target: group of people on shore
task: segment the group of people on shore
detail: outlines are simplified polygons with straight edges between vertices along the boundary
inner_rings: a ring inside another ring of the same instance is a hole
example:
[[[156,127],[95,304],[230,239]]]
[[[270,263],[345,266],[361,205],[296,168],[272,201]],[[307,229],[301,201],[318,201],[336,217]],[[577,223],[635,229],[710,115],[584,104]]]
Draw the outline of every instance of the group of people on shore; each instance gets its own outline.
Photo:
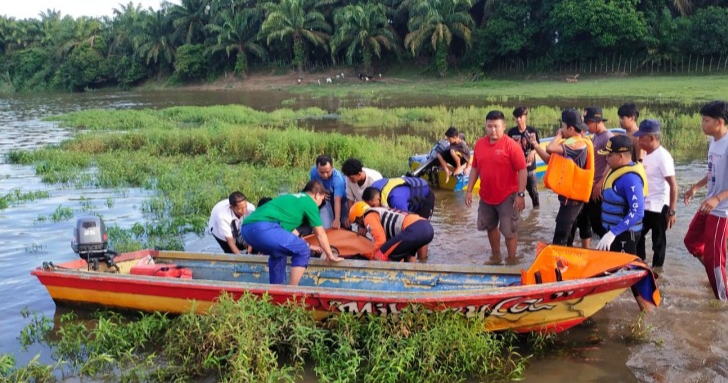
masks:
[[[454,126],[444,132],[450,146],[437,153],[438,161],[448,177],[463,174],[470,168],[465,203],[470,208],[475,183],[480,180],[477,229],[487,232],[493,255],[491,263],[501,263],[500,236],[506,237],[507,262],[516,263],[518,224],[528,191],[534,210],[540,207],[536,175],[536,155],[548,164],[544,184],[558,195],[559,204],[552,244],[572,246],[578,229],[582,247],[590,248],[594,233],[600,238],[595,249],[634,254],[645,260],[645,235],[652,231],[653,267],[662,268],[665,259],[666,233],[675,223],[678,191],[673,158],[662,145],[662,124],[653,118],[639,121],[639,109],[629,102],[618,109],[619,123],[626,133],[615,135],[606,128],[601,108],[588,106],[582,113],[575,109],[562,110],[559,130],[547,146],[541,146],[537,130],[527,125],[528,109],[521,106],[512,111],[517,125],[506,133],[505,114],[495,109],[485,116],[485,135],[476,142],[472,154],[466,142]],[[435,235],[429,220],[435,207],[435,196],[425,180],[415,177],[384,178],[375,170],[367,168],[356,158],[347,158],[339,172],[330,156],[320,155],[310,171],[310,180],[301,193],[284,194],[255,207],[238,191],[215,206],[210,217],[209,230],[226,253],[241,253],[241,247],[269,255],[270,283],[285,283],[286,258],[292,257],[289,284],[298,284],[313,251],[332,261],[341,261],[332,251],[326,233],[327,228],[351,228],[373,239],[374,251],[362,256],[374,260],[411,261],[426,259],[428,245]],[[716,298],[726,300],[726,236],[728,226],[728,138],[723,139],[728,129],[728,103],[714,100],[701,108],[702,130],[710,139],[707,175],[684,194],[686,205],[698,189],[707,185],[708,193],[691,223],[684,241],[689,252],[703,262]],[[300,236],[312,232],[320,246],[310,246]]]
[[[544,180],[544,185],[558,195],[559,204],[552,244],[572,246],[578,228],[582,247],[591,248],[591,238],[595,234],[601,237],[595,249],[634,254],[645,260],[645,235],[652,231],[653,267],[662,268],[665,259],[666,233],[675,224],[678,191],[673,158],[662,145],[662,125],[657,119],[644,119],[638,124],[639,112],[635,104],[629,103],[618,108],[620,124],[626,133],[615,135],[606,128],[601,108],[588,106],[582,113],[574,109],[562,110],[560,129],[546,147],[541,147],[537,132],[526,125],[527,108],[519,107],[514,110],[517,127],[505,134],[505,117],[501,111],[490,111],[486,117],[486,135],[475,144],[472,165],[466,195],[466,204],[470,207],[475,183],[480,179],[477,229],[487,232],[493,255],[492,263],[501,263],[500,236],[505,236],[508,261],[516,263],[518,215],[525,208],[525,192],[529,191],[534,209],[539,209],[538,193],[535,189],[535,154],[548,164]],[[710,138],[707,175],[684,194],[684,203],[688,203],[698,189],[708,185],[708,192],[690,225],[684,241],[688,251],[703,263],[716,298],[727,301],[726,264],[726,235],[728,228],[728,138],[723,138],[728,130],[728,103],[714,100],[701,108],[703,133]]]

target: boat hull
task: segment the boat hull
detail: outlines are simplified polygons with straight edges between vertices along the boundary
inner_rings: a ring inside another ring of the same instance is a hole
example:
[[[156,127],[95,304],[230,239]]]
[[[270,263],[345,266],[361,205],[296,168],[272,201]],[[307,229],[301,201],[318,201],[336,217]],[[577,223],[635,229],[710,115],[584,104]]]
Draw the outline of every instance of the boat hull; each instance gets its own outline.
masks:
[[[483,329],[489,331],[513,330],[517,332],[540,331],[563,331],[587,319],[628,288],[648,274],[646,270],[624,270],[610,276],[533,285],[520,285],[520,270],[477,266],[412,264],[360,261],[345,261],[336,265],[313,259],[300,286],[267,285],[267,257],[154,251],[144,250],[117,257],[122,272],[112,273],[88,271],[84,260],[73,261],[54,268],[40,268],[31,271],[47,289],[51,297],[59,304],[108,307],[139,311],[178,313],[194,312],[203,314],[225,293],[237,298],[247,293],[260,297],[267,295],[277,305],[293,300],[301,303],[320,320],[342,311],[356,314],[392,315],[413,304],[421,310],[448,310],[460,312],[469,317],[479,317],[483,322]],[[129,267],[148,255],[162,263],[166,262],[189,267],[193,272],[193,280],[127,274]]]

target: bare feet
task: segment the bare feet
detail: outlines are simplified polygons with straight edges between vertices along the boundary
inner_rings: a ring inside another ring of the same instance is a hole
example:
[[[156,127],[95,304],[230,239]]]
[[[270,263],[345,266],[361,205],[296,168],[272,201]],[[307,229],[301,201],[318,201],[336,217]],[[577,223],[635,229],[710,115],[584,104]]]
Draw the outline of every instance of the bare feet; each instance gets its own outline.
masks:
[[[502,258],[499,256],[492,256],[483,264],[488,265],[502,265],[503,263]]]

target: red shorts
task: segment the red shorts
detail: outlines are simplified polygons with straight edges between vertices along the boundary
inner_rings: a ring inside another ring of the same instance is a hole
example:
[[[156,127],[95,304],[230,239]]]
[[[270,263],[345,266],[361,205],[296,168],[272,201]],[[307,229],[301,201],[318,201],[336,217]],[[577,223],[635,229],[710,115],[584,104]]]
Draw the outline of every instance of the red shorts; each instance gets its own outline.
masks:
[[[726,280],[726,242],[728,238],[728,218],[719,217],[709,214],[704,214],[697,212],[690,224],[684,240],[684,244],[689,252],[696,257],[702,258],[707,275],[716,298],[723,301],[728,300],[728,290]]]

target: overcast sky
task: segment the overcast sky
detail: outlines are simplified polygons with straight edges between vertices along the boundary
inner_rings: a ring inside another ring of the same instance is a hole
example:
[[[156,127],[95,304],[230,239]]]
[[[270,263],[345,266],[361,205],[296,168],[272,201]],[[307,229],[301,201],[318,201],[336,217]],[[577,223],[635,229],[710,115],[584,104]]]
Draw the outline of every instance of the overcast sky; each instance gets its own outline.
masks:
[[[61,12],[62,16],[69,15],[74,17],[85,16],[101,16],[105,15],[112,16],[114,8],[120,8],[120,4],[128,4],[130,0],[19,0],[0,0],[0,14],[18,19],[29,18],[39,18],[39,13],[50,9],[55,9]],[[133,4],[141,4],[144,9],[150,7],[158,9],[162,0],[133,0]],[[169,2],[179,4],[179,0],[172,0]]]

